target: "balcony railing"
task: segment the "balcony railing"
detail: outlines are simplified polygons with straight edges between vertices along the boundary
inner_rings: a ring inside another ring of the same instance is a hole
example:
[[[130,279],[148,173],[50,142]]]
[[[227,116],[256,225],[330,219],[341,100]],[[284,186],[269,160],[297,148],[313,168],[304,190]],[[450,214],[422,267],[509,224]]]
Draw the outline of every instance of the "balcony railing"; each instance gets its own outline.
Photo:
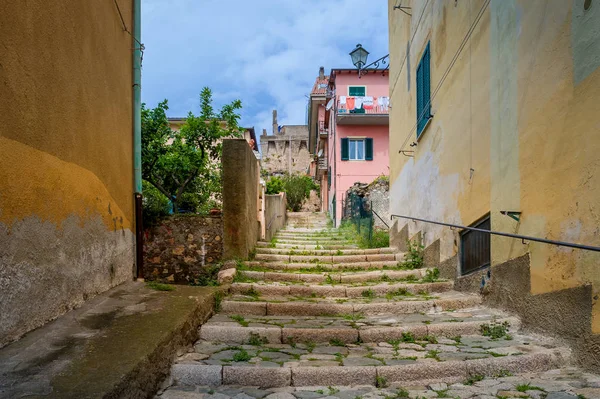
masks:
[[[389,97],[379,97],[339,96],[337,102],[337,114],[352,114],[383,115],[389,115]]]
[[[325,122],[323,121],[319,121],[319,134],[320,138],[327,138],[328,136],[328,129],[325,128]]]
[[[318,158],[318,169],[323,171],[328,169],[328,161],[326,156],[322,156]]]

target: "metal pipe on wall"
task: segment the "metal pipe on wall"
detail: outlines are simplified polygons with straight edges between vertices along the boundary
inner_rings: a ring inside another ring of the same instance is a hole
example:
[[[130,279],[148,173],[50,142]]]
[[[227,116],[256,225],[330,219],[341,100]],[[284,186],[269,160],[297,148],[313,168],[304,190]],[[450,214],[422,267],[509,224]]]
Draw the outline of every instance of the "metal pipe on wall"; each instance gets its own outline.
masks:
[[[134,186],[135,212],[136,218],[135,222],[136,234],[136,275],[139,279],[143,277],[143,234],[142,211],[142,175],[141,170],[142,166],[141,151],[141,67],[142,55],[141,32],[141,0],[133,0],[133,12],[134,16],[133,27],[133,44],[134,48],[133,59],[133,145],[134,167]]]

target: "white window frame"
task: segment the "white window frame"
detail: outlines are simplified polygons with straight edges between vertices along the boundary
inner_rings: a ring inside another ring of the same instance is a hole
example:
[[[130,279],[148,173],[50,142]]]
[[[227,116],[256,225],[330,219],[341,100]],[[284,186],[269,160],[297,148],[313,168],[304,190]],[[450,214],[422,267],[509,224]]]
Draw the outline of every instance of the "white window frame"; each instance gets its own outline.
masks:
[[[351,161],[365,161],[366,159],[366,142],[365,138],[347,138],[349,139],[348,146],[348,160]],[[358,158],[358,146],[355,146],[355,150],[353,155],[350,150],[351,146],[351,142],[353,142],[353,141],[358,143],[358,142],[362,143],[362,158]]]
[[[350,96],[350,90],[351,86],[353,88],[360,87],[364,88],[365,93],[364,96],[368,96],[367,90],[367,86],[365,85],[348,85],[347,88],[347,96]]]

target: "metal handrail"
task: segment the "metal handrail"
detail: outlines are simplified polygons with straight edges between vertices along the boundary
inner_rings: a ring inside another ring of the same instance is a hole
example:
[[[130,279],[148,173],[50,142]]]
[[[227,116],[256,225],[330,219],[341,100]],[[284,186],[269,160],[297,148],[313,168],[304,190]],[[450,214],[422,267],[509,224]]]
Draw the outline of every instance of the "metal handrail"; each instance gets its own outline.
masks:
[[[408,216],[391,214],[392,219],[395,217],[440,225],[449,227],[486,233],[501,236],[520,239],[524,242],[525,240],[560,246],[586,250],[597,252],[600,252],[600,247],[572,243],[560,241],[528,236],[517,234],[507,233],[490,230],[481,229],[473,227],[459,225],[448,223],[440,222],[424,219]]]
[[[389,225],[385,222],[383,218],[380,217],[374,209],[372,209],[372,203],[371,206],[371,210],[385,225],[389,230]]]
[[[266,230],[270,230],[270,228],[274,220],[278,218],[283,217],[283,215],[279,215],[279,214],[271,218],[271,220],[266,228]]]

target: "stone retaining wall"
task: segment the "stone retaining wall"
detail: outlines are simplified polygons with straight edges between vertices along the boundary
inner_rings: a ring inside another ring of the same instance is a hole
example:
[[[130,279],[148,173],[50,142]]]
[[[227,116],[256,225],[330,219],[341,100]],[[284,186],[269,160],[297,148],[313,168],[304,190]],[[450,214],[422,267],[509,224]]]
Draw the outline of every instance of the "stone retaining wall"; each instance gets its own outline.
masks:
[[[175,215],[165,219],[159,224],[145,231],[144,248],[144,279],[172,283],[196,283],[209,276],[221,260],[223,253],[223,222],[221,216]]]

